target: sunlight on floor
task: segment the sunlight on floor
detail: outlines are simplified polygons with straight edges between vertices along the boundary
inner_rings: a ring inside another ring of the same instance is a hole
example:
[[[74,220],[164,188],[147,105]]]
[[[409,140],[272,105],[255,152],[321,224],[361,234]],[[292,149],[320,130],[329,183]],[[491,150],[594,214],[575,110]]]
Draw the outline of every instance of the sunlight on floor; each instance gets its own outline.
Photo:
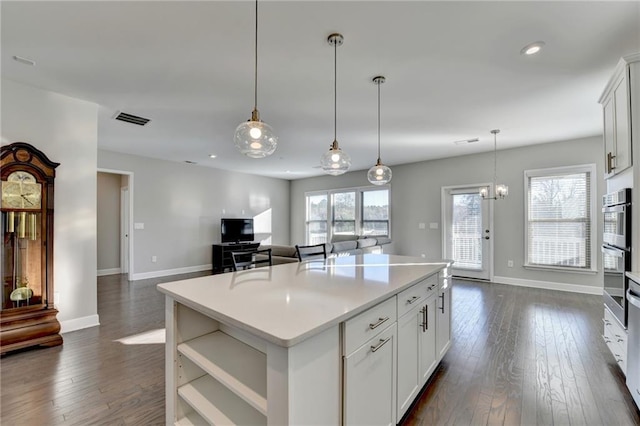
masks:
[[[165,328],[152,330],[137,334],[125,337],[114,341],[127,345],[157,344],[165,344]]]

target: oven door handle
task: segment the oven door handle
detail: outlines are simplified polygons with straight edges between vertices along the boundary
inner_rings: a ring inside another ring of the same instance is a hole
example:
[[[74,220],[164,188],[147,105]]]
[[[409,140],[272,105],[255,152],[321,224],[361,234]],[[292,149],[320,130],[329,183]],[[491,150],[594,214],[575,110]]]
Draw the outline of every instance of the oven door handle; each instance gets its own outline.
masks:
[[[624,213],[627,206],[626,204],[622,204],[620,205],[619,205],[603,207],[602,210],[603,213]]]
[[[600,247],[602,252],[615,257],[622,258],[624,253],[624,250],[613,248],[604,245]]]
[[[635,306],[635,307],[640,308],[640,296],[639,296],[634,293],[629,289],[628,289],[626,294],[628,302]]]

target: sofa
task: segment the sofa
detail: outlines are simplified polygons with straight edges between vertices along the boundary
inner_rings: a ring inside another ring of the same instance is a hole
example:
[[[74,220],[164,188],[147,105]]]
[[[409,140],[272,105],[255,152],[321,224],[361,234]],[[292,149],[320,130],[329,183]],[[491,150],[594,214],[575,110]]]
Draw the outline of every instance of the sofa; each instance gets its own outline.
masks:
[[[385,236],[368,236],[346,235],[335,235],[330,243],[325,243],[328,256],[346,256],[367,253],[384,253],[383,246],[391,243],[391,239]],[[271,248],[272,260],[272,265],[295,262],[298,262],[295,246],[275,245],[261,245],[260,249]]]

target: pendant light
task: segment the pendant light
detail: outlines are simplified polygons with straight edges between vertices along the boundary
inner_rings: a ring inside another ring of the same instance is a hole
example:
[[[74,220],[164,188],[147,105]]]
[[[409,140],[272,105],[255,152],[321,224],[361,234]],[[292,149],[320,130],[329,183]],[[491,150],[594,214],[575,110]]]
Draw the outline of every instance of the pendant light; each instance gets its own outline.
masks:
[[[380,85],[386,81],[385,76],[378,76],[373,78],[372,82],[378,86],[378,151],[378,156],[376,165],[370,168],[367,175],[369,182],[375,185],[383,185],[391,181],[392,176],[392,172],[390,168],[382,164],[380,156]]]
[[[488,187],[484,187],[480,189],[479,193],[483,199],[504,199],[508,194],[508,186],[504,184],[497,184],[497,134],[501,132],[498,128],[490,131],[494,136],[494,166],[493,189],[493,196],[491,196],[491,191]]]
[[[335,176],[343,174],[348,171],[348,170],[351,165],[351,160],[348,154],[341,150],[338,144],[337,137],[337,47],[342,45],[344,40],[343,35],[336,33],[329,35],[328,40],[329,44],[334,47],[334,140],[329,149],[321,158],[321,167],[325,173]]]
[[[277,147],[277,138],[274,134],[273,129],[266,123],[260,120],[260,116],[257,107],[258,49],[258,1],[256,0],[255,5],[255,61],[254,84],[254,108],[252,112],[250,120],[242,123],[235,129],[234,142],[239,151],[246,156],[253,158],[264,158],[274,153]]]

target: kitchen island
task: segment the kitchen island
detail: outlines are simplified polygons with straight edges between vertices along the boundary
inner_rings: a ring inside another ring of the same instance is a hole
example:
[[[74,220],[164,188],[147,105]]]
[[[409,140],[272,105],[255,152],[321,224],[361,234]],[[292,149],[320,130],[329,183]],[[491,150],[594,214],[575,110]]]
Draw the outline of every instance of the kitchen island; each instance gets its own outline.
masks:
[[[427,262],[421,258],[376,254],[366,254],[319,261],[287,264],[160,284],[157,288],[166,295],[166,424],[328,424],[394,424],[399,421],[450,345],[451,297],[447,262]]]

